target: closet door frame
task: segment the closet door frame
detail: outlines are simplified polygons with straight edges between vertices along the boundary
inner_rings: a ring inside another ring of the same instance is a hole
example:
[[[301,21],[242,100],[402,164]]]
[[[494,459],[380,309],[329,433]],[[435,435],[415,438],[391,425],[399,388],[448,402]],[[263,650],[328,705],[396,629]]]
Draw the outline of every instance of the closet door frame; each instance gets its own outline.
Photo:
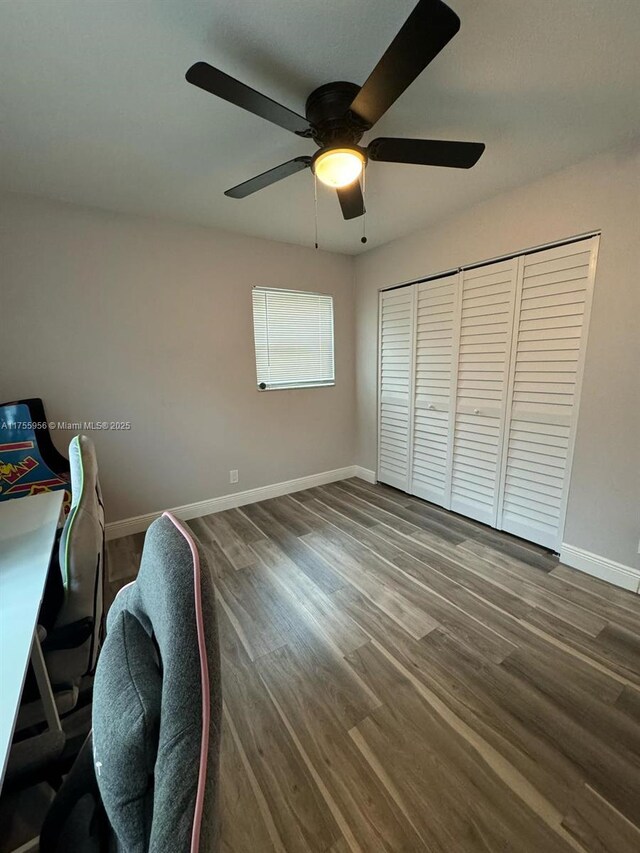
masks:
[[[556,553],[560,552],[563,542],[575,444],[579,414],[583,378],[590,325],[592,303],[600,240],[600,233],[550,246],[549,249],[560,248],[569,243],[589,241],[591,245],[588,277],[585,295],[583,322],[578,353],[574,397],[569,428],[569,435],[558,525],[558,536],[553,548]],[[524,258],[534,252],[523,252],[518,258],[518,272],[516,286],[512,332],[510,365],[507,398],[503,431],[502,456],[499,484],[500,488],[496,526],[500,523],[503,510],[511,419],[515,378],[518,329],[524,277]]]
[[[383,349],[382,345],[383,325],[383,301],[385,294],[402,289],[411,291],[411,314],[409,344],[410,357],[409,362],[409,382],[407,422],[407,455],[406,482],[403,490],[409,493],[412,473],[413,438],[413,398],[414,394],[416,350],[415,343],[416,319],[416,284],[380,289],[378,299],[378,355],[377,378],[377,431],[376,435],[377,445],[377,463],[376,480],[377,482],[381,468],[380,456],[381,448],[382,406],[382,369]]]

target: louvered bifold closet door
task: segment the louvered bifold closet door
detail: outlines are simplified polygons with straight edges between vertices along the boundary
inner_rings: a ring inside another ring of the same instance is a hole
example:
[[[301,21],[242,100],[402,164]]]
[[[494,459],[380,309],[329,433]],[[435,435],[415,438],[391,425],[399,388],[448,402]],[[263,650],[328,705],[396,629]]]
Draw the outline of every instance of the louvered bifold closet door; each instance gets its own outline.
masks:
[[[457,392],[453,448],[451,498],[451,509],[487,524],[495,526],[497,518],[502,451],[512,331],[517,259],[513,259],[462,271],[462,296],[459,353],[457,369]]]
[[[412,377],[414,350],[414,310],[415,288],[412,286],[380,293],[379,388],[378,480],[405,491],[409,490],[411,400]]]
[[[458,274],[417,284],[416,307],[415,355],[411,493],[448,508],[450,497],[451,413],[455,396],[454,372],[458,322]]]
[[[498,526],[502,529],[555,550],[560,548],[569,483],[569,471],[577,414],[577,405],[584,352],[584,338],[590,307],[598,238],[589,239],[523,256],[521,280],[518,284],[516,317],[510,385],[511,404],[505,436],[504,483]]]

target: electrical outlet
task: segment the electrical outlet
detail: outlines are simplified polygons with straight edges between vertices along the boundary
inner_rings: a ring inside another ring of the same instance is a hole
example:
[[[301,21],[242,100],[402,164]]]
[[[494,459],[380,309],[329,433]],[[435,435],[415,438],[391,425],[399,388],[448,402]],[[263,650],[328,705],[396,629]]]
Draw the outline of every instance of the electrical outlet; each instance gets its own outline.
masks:
[[[238,469],[234,469],[229,471],[229,480],[230,484],[237,484],[238,482]]]

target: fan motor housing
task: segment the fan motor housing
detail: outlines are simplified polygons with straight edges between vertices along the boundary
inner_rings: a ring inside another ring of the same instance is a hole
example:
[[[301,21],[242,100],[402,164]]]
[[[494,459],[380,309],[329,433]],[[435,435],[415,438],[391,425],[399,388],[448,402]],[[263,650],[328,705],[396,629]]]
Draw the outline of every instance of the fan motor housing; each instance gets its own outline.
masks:
[[[338,81],[325,84],[314,90],[306,101],[305,114],[312,127],[312,138],[321,147],[347,145],[357,145],[368,126],[350,111],[350,106],[360,89],[359,85],[343,81]]]

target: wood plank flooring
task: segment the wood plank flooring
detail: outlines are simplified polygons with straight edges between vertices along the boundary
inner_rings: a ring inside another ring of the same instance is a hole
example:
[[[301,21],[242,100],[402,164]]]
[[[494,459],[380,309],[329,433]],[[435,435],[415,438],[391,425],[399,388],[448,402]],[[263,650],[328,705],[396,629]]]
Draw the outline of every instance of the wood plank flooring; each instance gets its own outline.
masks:
[[[518,853],[638,853],[640,849],[640,598],[560,565],[548,552],[393,490],[352,479],[194,520],[190,525],[206,552],[217,590],[224,704],[220,805],[224,853],[419,853],[467,853],[503,851]],[[138,536],[109,543],[112,594],[135,574],[144,537]]]

